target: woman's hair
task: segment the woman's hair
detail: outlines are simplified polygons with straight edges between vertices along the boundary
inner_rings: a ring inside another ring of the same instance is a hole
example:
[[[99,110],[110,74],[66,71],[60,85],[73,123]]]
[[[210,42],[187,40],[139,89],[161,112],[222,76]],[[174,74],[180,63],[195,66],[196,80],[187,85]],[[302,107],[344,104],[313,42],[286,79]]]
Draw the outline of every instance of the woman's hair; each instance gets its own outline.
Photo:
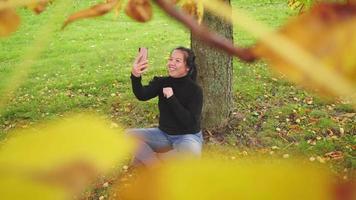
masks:
[[[178,47],[173,50],[173,51],[176,50],[183,51],[184,53],[185,60],[187,67],[188,65],[189,70],[188,74],[193,81],[196,81],[197,75],[197,70],[195,60],[195,55],[193,51],[191,49],[183,47]]]

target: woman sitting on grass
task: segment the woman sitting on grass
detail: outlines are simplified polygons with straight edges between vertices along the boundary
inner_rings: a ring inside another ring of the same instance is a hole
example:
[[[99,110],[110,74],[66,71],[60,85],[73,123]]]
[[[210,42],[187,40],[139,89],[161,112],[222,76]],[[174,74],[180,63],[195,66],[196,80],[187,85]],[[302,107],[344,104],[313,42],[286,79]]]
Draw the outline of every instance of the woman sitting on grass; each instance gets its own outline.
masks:
[[[184,47],[178,47],[173,50],[167,63],[168,76],[164,77],[154,77],[147,86],[143,86],[141,82],[141,76],[148,68],[147,56],[141,51],[136,58],[131,73],[132,88],[135,95],[139,100],[144,101],[157,97],[159,98],[158,107],[160,115],[158,128],[152,128],[130,129],[129,134],[140,140],[140,146],[134,158],[133,163],[134,166],[140,165],[151,166],[160,162],[160,158],[181,155],[200,156],[203,142],[202,132],[200,127],[203,97],[201,89],[196,82],[197,71],[195,61],[195,56],[192,50]],[[160,157],[158,153],[164,153]]]

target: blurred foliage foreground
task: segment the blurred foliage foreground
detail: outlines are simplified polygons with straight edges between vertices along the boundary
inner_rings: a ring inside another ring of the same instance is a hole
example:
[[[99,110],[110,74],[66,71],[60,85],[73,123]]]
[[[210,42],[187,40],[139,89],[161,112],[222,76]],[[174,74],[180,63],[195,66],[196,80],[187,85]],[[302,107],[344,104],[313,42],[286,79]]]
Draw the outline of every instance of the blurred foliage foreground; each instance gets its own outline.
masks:
[[[62,199],[81,198],[81,193],[98,177],[113,172],[124,163],[135,150],[135,143],[123,135],[123,131],[115,131],[99,117],[84,114],[62,119],[58,122],[52,122],[12,133],[0,147],[0,191],[2,199]],[[182,159],[137,172],[139,176],[128,185],[112,187],[113,196],[119,199],[253,199],[275,200],[282,199],[308,200],[355,199],[353,180],[345,183],[338,180],[322,167],[299,160],[286,161],[266,159],[246,160],[235,162],[225,162],[218,159],[205,159],[198,161]],[[247,50],[256,58],[267,58],[278,71],[284,72],[290,80],[311,89],[316,89],[321,95],[341,97],[355,106],[355,80],[356,59],[354,53],[356,48],[355,23],[356,3],[350,0],[346,5],[330,4],[321,4],[287,25],[278,34],[271,34],[269,30],[262,25],[250,20],[237,12],[233,12],[232,17],[228,14],[232,10],[218,1],[209,1],[201,0],[201,5],[236,25],[243,27],[262,40]],[[13,7],[48,1],[8,1],[0,0],[0,35],[6,36],[15,30],[20,22]],[[103,15],[116,7],[120,1],[107,1],[107,3],[79,13],[68,20],[69,23],[77,19]],[[128,6],[134,11],[138,11],[138,15],[126,11],[139,21],[150,20],[150,0],[130,0]],[[26,70],[21,75],[17,75],[6,90],[6,94],[11,93],[19,86],[21,77],[26,77]],[[206,43],[214,44],[227,51],[229,46],[213,37],[207,38]],[[0,99],[0,107],[5,106],[9,97],[2,95]],[[28,69],[31,63],[25,60],[21,69]],[[163,8],[166,1],[157,1]],[[199,30],[199,26],[193,26],[192,31]],[[30,56],[28,60],[33,60],[38,56]],[[243,60],[243,56],[236,54],[237,57]],[[104,12],[101,8],[107,8]],[[39,49],[37,55],[41,54]]]
[[[0,151],[0,171],[1,175],[0,186],[1,199],[82,199],[81,193],[100,177],[117,171],[135,150],[135,143],[123,134],[123,130],[114,129],[110,128],[110,124],[99,117],[87,114],[81,114],[64,118],[56,122],[51,122],[34,127],[30,130],[14,132],[2,145]],[[137,177],[124,185],[116,184],[111,189],[111,199],[154,199],[158,200],[175,199],[228,199],[301,200],[351,199],[353,186],[351,182],[342,183],[321,166],[311,164],[307,161],[297,160],[247,159],[236,162],[228,162],[216,159],[190,160],[187,156],[147,169],[136,170]]]

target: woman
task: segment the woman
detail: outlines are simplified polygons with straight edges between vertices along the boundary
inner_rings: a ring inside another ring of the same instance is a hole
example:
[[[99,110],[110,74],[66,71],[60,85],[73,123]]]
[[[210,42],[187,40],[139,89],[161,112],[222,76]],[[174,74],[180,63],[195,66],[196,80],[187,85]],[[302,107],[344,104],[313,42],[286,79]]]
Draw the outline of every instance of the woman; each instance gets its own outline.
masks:
[[[132,68],[131,77],[133,92],[138,100],[145,101],[158,96],[159,100],[158,105],[160,115],[159,120],[159,128],[130,129],[129,134],[139,139],[140,143],[140,147],[133,161],[133,165],[137,165],[142,164],[146,166],[151,166],[160,162],[160,158],[159,153],[164,153],[165,157],[173,157],[170,155],[187,155],[200,156],[201,152],[203,139],[200,126],[203,96],[202,91],[195,81],[197,74],[195,60],[195,56],[192,50],[182,47],[178,47],[173,50],[167,63],[168,77],[154,77],[146,87],[141,84],[141,76],[148,68],[148,63],[147,59],[143,60],[144,55],[140,53],[137,57]]]

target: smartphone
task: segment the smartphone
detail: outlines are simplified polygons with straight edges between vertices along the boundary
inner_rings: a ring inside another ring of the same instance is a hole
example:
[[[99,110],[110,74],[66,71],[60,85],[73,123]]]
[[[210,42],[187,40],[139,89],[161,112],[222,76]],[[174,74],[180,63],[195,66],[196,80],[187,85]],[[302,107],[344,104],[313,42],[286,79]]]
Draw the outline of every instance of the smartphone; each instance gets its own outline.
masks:
[[[148,58],[148,49],[144,47],[140,47],[142,48],[139,48],[139,51],[141,54],[142,55],[141,60],[147,60]]]
[[[140,47],[139,50],[139,54],[142,56],[139,58],[139,62],[144,61],[148,59],[148,49],[144,47]],[[144,68],[142,68],[141,71],[146,69],[146,67]]]

